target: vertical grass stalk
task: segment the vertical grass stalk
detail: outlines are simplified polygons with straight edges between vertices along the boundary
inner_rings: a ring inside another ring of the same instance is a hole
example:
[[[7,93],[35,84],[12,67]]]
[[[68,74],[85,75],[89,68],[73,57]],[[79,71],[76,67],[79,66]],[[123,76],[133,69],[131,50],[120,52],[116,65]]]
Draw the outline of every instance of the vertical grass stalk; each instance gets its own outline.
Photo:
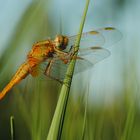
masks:
[[[85,98],[85,104],[84,117],[83,125],[82,136],[81,140],[84,140],[85,138],[86,129],[87,123],[87,112],[88,104],[89,90],[89,83],[87,89],[87,94]]]
[[[14,116],[11,116],[10,119],[10,128],[11,140],[15,140],[15,129],[14,120]]]
[[[63,125],[65,114],[66,109],[67,105],[68,97],[69,97],[69,93],[71,85],[72,78],[73,74],[76,61],[77,60],[71,60],[70,64],[69,65],[65,76],[64,83],[62,86],[60,93],[60,94],[56,108],[49,131],[47,138],[47,140],[60,140],[62,131]],[[90,0],[86,0],[86,4],[82,18],[82,20],[80,26],[79,32],[75,43],[74,45],[76,52],[79,48],[79,46],[82,33],[85,21],[88,8]],[[75,53],[75,57],[77,54],[78,53]]]

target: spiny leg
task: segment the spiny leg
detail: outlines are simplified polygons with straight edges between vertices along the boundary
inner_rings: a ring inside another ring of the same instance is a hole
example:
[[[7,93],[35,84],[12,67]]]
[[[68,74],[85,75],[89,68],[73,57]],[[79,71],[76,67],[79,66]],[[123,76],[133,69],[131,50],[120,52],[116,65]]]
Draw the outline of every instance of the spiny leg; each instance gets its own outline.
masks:
[[[44,74],[48,76],[49,75],[50,75],[51,68],[54,61],[53,59],[49,61],[45,70]]]

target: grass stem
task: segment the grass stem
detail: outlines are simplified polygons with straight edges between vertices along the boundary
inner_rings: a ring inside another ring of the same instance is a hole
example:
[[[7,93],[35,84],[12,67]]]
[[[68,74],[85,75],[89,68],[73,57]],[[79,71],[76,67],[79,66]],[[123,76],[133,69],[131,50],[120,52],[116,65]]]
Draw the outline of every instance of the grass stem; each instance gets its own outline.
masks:
[[[72,60],[69,65],[65,76],[64,83],[62,86],[60,93],[60,94],[56,108],[49,131],[48,135],[47,140],[60,140],[62,132],[63,125],[64,121],[65,113],[67,105],[69,94],[70,89],[71,85],[72,78],[74,71],[75,64],[76,60]],[[84,12],[80,26],[79,32],[77,38],[77,39],[74,45],[75,46],[75,50],[78,50],[79,48],[80,41],[84,25],[85,21],[88,8],[90,0],[86,0],[86,5],[84,11]],[[77,55],[77,53],[74,54]]]
[[[11,140],[15,140],[15,127],[14,120],[14,116],[11,116],[10,119],[10,128]]]

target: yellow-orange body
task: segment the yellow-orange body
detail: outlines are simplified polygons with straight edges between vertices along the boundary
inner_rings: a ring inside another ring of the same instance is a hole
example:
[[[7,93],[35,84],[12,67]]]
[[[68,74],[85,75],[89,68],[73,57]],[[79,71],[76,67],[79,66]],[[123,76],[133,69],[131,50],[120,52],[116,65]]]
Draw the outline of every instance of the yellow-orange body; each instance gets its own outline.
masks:
[[[68,37],[61,35],[57,35],[55,39],[53,40],[49,40],[41,41],[37,43],[34,44],[33,47],[27,56],[27,60],[21,65],[12,79],[7,85],[0,93],[0,99],[2,99],[5,95],[12,87],[18,83],[28,75],[30,74],[33,76],[37,76],[37,69],[40,63],[41,63],[47,60],[48,62],[46,69],[44,72],[45,74],[46,75],[53,79],[60,81],[59,78],[51,73],[54,67],[55,61],[60,60],[64,62],[64,64],[66,64],[72,59],[78,59],[85,60],[82,58],[73,54],[78,53],[79,50],[75,49],[71,43],[73,43],[76,41],[77,35],[75,36]],[[101,28],[95,31],[86,32],[82,34],[81,38],[80,47],[84,46],[86,47],[85,44],[86,43],[93,45],[92,47],[85,48],[83,48],[84,52],[83,54],[81,50],[81,56],[86,55],[91,52],[93,56],[92,58],[93,62],[91,62],[91,58],[90,60],[87,65],[87,67],[90,63],[90,66],[105,58],[110,54],[107,49],[104,49],[100,47],[101,46],[106,38],[109,43],[105,43],[105,46],[113,43],[112,41],[116,42],[120,40],[122,35],[115,28],[111,27],[107,27],[105,28]],[[62,50],[65,50],[68,46],[69,43],[69,52],[65,52]],[[96,41],[95,39],[97,39],[97,43]],[[95,46],[92,44],[96,44]]]
[[[7,85],[2,91],[1,93],[0,91],[0,99],[2,99],[9,90],[11,90],[12,87],[18,83],[28,75],[30,74],[34,75],[34,71],[35,71],[37,66],[41,63],[45,61],[47,59],[53,56],[53,53],[63,53],[61,54],[65,53],[56,48],[57,43],[60,46],[62,42],[57,42],[50,40],[45,40],[47,41],[42,41],[34,44],[31,50],[28,54],[27,56],[27,60],[21,65],[11,80]],[[60,41],[56,38],[57,40],[55,41]],[[67,44],[68,43],[64,44],[67,45]]]

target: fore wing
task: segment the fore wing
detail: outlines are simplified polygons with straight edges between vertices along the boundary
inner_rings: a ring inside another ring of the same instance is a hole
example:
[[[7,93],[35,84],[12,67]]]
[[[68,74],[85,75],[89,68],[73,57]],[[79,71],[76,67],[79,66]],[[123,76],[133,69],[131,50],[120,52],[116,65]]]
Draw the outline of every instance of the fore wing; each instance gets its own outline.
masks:
[[[101,46],[105,48],[111,46],[115,43],[119,41],[122,37],[122,35],[120,31],[113,27],[107,27],[103,28],[100,28],[96,30],[91,31],[83,33],[81,37],[80,46],[81,50],[83,48],[87,48],[91,46]],[[75,36],[70,36],[69,38],[69,42],[68,46],[66,50],[67,51],[72,47],[70,46],[74,46],[76,39],[78,35],[73,35]]]

